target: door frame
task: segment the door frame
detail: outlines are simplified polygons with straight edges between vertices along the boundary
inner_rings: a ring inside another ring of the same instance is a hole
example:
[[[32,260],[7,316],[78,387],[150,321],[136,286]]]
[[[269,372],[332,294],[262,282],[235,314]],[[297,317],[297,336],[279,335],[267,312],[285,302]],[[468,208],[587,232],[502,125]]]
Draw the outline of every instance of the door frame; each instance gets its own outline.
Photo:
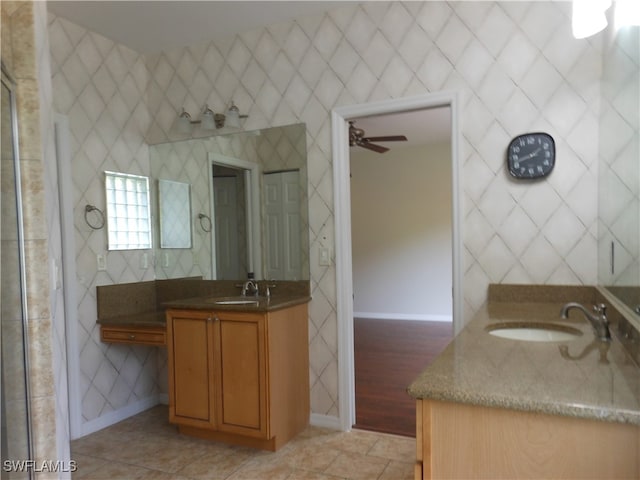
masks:
[[[344,431],[350,431],[355,421],[355,383],[353,329],[353,284],[351,230],[350,164],[348,134],[348,120],[364,117],[438,107],[450,107],[451,111],[452,208],[452,262],[453,328],[454,334],[460,331],[463,325],[462,255],[463,251],[461,223],[461,191],[460,187],[461,167],[459,152],[460,137],[459,122],[459,102],[458,93],[453,91],[443,92],[379,101],[364,104],[336,107],[331,111],[334,196],[336,293],[337,328],[338,332],[338,400],[340,428]]]

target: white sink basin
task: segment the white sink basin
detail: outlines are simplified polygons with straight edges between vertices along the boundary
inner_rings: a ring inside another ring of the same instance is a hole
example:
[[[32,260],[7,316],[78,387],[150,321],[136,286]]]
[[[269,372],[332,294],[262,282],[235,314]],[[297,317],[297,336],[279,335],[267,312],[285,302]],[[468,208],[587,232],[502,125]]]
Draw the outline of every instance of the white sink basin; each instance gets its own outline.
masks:
[[[548,323],[515,322],[490,325],[486,328],[489,334],[499,337],[514,340],[534,342],[565,342],[573,340],[581,336],[583,332],[570,326]]]
[[[259,302],[256,300],[217,300],[213,303],[220,305],[257,305]]]
[[[259,301],[264,297],[245,297],[239,296],[233,297],[215,297],[206,301],[219,305],[250,305],[254,306],[259,304]]]

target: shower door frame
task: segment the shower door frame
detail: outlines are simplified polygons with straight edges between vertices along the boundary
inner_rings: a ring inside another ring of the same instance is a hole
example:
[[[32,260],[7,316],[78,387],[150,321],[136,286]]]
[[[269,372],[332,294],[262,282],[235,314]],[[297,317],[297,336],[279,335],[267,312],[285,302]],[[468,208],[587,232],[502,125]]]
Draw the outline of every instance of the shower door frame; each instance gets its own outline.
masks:
[[[16,82],[2,61],[0,61],[1,83],[9,90],[9,96],[11,115],[12,154],[13,158],[16,211],[18,256],[20,283],[20,299],[22,310],[22,328],[25,398],[27,458],[21,460],[34,459],[34,452],[31,415],[31,397],[29,377],[30,368],[29,359],[28,314],[27,307],[26,270],[24,237],[23,207],[22,200],[18,127],[17,106],[15,93],[16,87]],[[29,468],[28,473],[29,478],[33,478],[33,471]],[[2,347],[0,341],[0,356],[2,353]]]

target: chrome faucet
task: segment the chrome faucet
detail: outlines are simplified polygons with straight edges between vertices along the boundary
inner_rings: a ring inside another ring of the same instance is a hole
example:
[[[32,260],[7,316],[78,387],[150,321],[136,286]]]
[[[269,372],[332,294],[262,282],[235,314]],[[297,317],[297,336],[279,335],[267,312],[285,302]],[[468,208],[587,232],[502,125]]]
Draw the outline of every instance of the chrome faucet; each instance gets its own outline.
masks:
[[[606,316],[606,304],[598,304],[593,306],[593,313],[591,312],[581,304],[576,302],[569,302],[562,307],[561,316],[564,320],[568,318],[568,313],[571,309],[575,308],[581,311],[590,323],[598,339],[602,341],[610,341],[611,337],[609,329],[609,322]]]
[[[258,296],[259,292],[258,283],[251,279],[249,279],[243,284],[242,289],[241,295],[246,296],[250,293],[251,295]]]

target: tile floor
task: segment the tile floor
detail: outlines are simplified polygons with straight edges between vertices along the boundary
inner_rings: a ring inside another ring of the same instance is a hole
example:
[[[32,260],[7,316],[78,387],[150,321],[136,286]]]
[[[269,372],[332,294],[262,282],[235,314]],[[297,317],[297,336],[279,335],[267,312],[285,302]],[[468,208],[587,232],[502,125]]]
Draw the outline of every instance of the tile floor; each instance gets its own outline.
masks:
[[[266,452],[188,437],[177,433],[176,428],[168,423],[167,406],[158,406],[105,429],[72,442],[72,459],[77,462],[78,468],[72,479],[104,479],[195,480],[199,479],[240,480],[284,479],[291,480],[349,480],[353,479],[412,480],[415,454],[415,439],[357,430],[348,433],[314,427],[309,427],[277,452]]]

